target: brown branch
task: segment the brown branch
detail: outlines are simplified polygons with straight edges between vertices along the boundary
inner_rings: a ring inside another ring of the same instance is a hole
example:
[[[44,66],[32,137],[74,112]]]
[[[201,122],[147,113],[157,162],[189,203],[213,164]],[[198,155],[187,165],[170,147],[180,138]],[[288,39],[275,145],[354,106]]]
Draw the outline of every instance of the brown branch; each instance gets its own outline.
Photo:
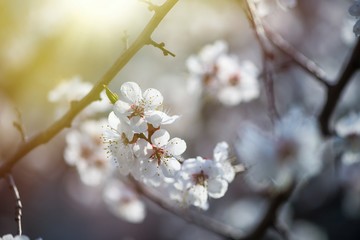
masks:
[[[263,67],[263,78],[267,96],[268,102],[268,109],[270,118],[273,122],[280,117],[276,108],[273,82],[273,70],[272,64],[274,55],[270,47],[266,38],[265,30],[262,22],[256,11],[257,11],[256,6],[254,2],[250,0],[245,0],[246,7],[248,11],[248,18],[251,25],[254,30],[257,41],[259,44],[262,51],[263,59],[262,63]]]
[[[104,75],[95,85],[89,93],[85,97],[78,101],[72,103],[69,111],[61,118],[45,130],[30,138],[26,143],[22,144],[13,156],[8,159],[5,163],[0,166],[0,178],[4,176],[19,160],[38,146],[47,142],[60,132],[63,129],[71,126],[72,121],[76,115],[92,102],[98,99],[104,85],[107,85],[130,60],[142,47],[148,43],[152,33],[154,31],[165,16],[178,1],[179,0],[167,0],[165,3],[157,8],[154,15],[146,26],[142,32],[129,48],[121,55]]]
[[[22,203],[21,201],[19,192],[14,179],[12,175],[11,174],[7,174],[7,179],[9,186],[9,187],[13,192],[15,197],[16,203],[15,212],[16,210],[15,220],[17,224],[18,234],[18,235],[22,235],[22,225],[21,221],[22,213]]]
[[[280,35],[273,31],[271,29],[268,25],[264,24],[265,25],[264,29],[266,34],[268,38],[272,43],[275,46],[281,51],[291,58],[294,63],[295,63],[304,70],[310,74],[321,84],[327,88],[331,87],[330,86],[329,82],[326,77],[325,71],[317,64],[313,61],[297,50],[288,42]]]
[[[349,59],[347,60],[343,70],[340,75],[338,81],[335,85],[331,85],[328,89],[325,103],[318,118],[319,123],[321,127],[322,133],[326,136],[330,135],[331,131],[329,126],[330,124],[330,119],[334,111],[345,88],[350,81],[353,75],[360,67],[360,40],[358,40],[353,50]]]

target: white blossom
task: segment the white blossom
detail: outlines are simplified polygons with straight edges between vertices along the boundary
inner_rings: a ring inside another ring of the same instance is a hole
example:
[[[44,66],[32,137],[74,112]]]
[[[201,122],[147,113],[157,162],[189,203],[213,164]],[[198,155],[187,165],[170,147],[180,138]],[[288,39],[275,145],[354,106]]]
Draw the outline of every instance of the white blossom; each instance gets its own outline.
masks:
[[[321,152],[321,139],[315,118],[309,117],[305,117],[300,110],[294,109],[275,124],[273,134],[268,134],[253,126],[248,126],[239,136],[240,139],[237,144],[237,149],[240,159],[245,163],[247,170],[246,178],[251,186],[257,189],[269,188],[284,188],[294,180],[300,181],[315,175],[320,171],[322,164],[320,156]]]
[[[251,61],[245,61],[239,64],[233,57],[227,56],[223,56],[219,58],[218,65],[218,76],[220,84],[217,94],[219,101],[226,105],[231,106],[239,104],[241,102],[247,102],[253,100],[259,96],[260,92],[259,84],[257,78],[259,71]]]
[[[104,189],[103,196],[105,202],[109,208],[112,213],[118,217],[131,223],[139,223],[143,221],[146,215],[146,211],[144,203],[140,199],[134,190],[129,187],[122,182],[116,179],[112,179],[107,182]]]
[[[26,236],[24,235],[20,235],[14,236],[10,234],[6,234],[8,235],[5,235],[1,237],[0,236],[0,240],[31,240]]]
[[[208,196],[215,198],[219,198],[223,197],[226,192],[228,188],[228,182],[223,176],[223,168],[222,164],[217,161],[204,159],[201,157],[194,158],[188,159],[183,162],[181,170],[178,174],[177,181],[174,186],[179,190],[177,197],[174,193],[173,199],[177,200],[186,205],[193,205],[200,208],[204,210],[208,209]]]
[[[190,56],[187,61],[187,66],[190,73],[189,82],[190,88],[197,90],[202,88],[205,95],[216,98],[222,103],[229,106],[237,105],[241,102],[246,102],[254,99],[259,96],[259,87],[257,79],[258,71],[256,67],[249,61],[245,61],[241,63],[233,56],[228,56],[227,51],[228,47],[226,43],[222,41],[218,41],[211,45],[207,45],[201,50],[197,56]]]
[[[174,122],[179,116],[169,116],[165,113],[159,110],[163,103],[163,97],[161,93],[156,89],[150,88],[146,90],[142,94],[142,91],[138,84],[133,82],[127,82],[122,85],[120,90],[121,94],[121,98],[116,102],[114,106],[114,110],[115,114],[119,117],[122,122],[130,125],[132,129],[135,133],[144,133],[147,129],[149,124],[156,128],[163,124],[170,124]]]
[[[358,19],[360,18],[360,2],[359,0],[355,0],[353,4],[349,9],[349,14],[352,16],[356,17]],[[358,36],[360,35],[360,20],[357,20],[353,28],[353,31],[357,37]]]
[[[68,164],[76,167],[81,179],[85,184],[93,186],[103,183],[110,171],[110,165],[106,153],[104,145],[101,138],[103,130],[102,126],[106,124],[105,120],[98,121],[88,120],[89,121],[82,122],[80,126],[69,131],[66,136],[66,148],[64,154],[64,159]]]
[[[129,126],[125,124],[121,124],[121,123],[117,116],[112,111],[108,117],[108,122],[109,124],[107,129],[105,129],[103,136],[104,143],[112,161],[119,170],[121,174],[126,175],[135,171],[136,165],[136,160],[133,153],[132,149],[132,145],[130,142],[133,138],[134,134],[129,128]]]
[[[150,142],[144,139],[139,139],[134,145],[134,152],[137,157],[141,160],[141,164],[140,169],[146,181],[147,178],[153,179],[155,184],[160,182],[162,176],[167,177],[173,177],[176,172],[180,170],[181,166],[179,160],[181,160],[181,155],[186,149],[186,142],[179,138],[174,138],[170,139],[170,135],[167,131],[163,129],[159,129],[153,133],[150,139]]]
[[[342,162],[345,164],[349,164],[360,161],[360,114],[352,112],[351,114],[342,118],[336,123],[335,128],[337,135],[340,137],[342,149],[340,150],[343,152],[342,157]]]

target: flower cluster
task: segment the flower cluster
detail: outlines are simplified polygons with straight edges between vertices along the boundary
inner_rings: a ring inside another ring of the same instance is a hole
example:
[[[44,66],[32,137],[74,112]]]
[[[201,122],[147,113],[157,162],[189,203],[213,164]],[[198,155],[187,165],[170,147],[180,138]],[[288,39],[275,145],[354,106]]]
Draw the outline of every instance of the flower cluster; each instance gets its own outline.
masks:
[[[109,114],[109,128],[104,134],[104,141],[112,159],[116,164],[123,175],[132,175],[136,180],[141,181],[151,187],[165,188],[165,195],[172,200],[177,200],[183,205],[193,205],[206,210],[208,206],[207,197],[219,198],[224,196],[230,182],[234,179],[235,171],[228,158],[228,146],[224,141],[215,148],[213,159],[204,159],[200,157],[183,160],[182,154],[187,150],[185,141],[177,137],[171,138],[169,132],[161,127],[164,125],[173,123],[179,116],[170,116],[162,111],[163,96],[158,90],[150,88],[143,92],[135,82],[127,82],[122,85],[120,90],[121,94],[119,99],[114,104],[114,111]]]
[[[114,172],[108,159],[108,155],[104,149],[108,146],[103,143],[102,138],[107,121],[106,119],[90,120],[92,118],[102,112],[107,112],[111,105],[106,96],[105,92],[102,92],[101,101],[96,102],[87,107],[80,117],[82,121],[75,121],[71,129],[67,132],[65,137],[66,143],[64,154],[64,158],[67,164],[74,167],[78,173],[82,182],[86,185],[91,186],[95,191],[100,188],[103,193],[103,199],[110,211],[120,218],[133,223],[141,222],[145,217],[145,206],[133,189],[127,184],[122,182]],[[60,103],[57,113],[62,113],[70,102],[78,100],[86,95],[91,90],[92,84],[81,81],[80,78],[74,78],[67,82],[64,82],[49,93],[49,100]]]
[[[259,190],[267,188],[284,189],[294,181],[300,181],[316,174],[320,171],[322,166],[321,157],[321,139],[315,118],[307,117],[298,109],[293,109],[278,122],[274,125],[274,132],[271,134],[267,134],[252,126],[247,127],[240,135],[240,139],[237,144],[237,150],[240,158],[246,165],[247,171],[246,178],[248,181],[249,185]]]
[[[213,157],[212,159],[205,159],[201,157],[192,158],[185,160],[174,184],[174,187],[179,191],[174,191],[172,194],[172,198],[177,200],[182,204],[186,206],[190,204],[205,210],[208,208],[208,196],[214,198],[219,198],[223,197],[228,188],[228,184],[232,182],[235,176],[235,171],[229,160],[228,151],[229,145],[225,142],[221,142],[215,147]]]
[[[351,7],[349,9],[349,14],[352,16],[356,17],[358,19],[360,18],[360,2],[359,0],[355,0],[355,1]],[[353,32],[354,32],[356,36],[360,36],[360,20],[357,20],[353,28]]]
[[[233,56],[227,54],[228,48],[227,44],[222,41],[218,41],[213,44],[205,46],[196,56],[190,56],[187,60],[187,67],[190,73],[189,84],[191,90],[203,89],[205,94],[210,97],[215,98],[225,105],[230,106],[236,105],[242,102],[247,102],[258,97],[260,92],[257,78],[258,74],[258,70],[251,61],[240,62]]]

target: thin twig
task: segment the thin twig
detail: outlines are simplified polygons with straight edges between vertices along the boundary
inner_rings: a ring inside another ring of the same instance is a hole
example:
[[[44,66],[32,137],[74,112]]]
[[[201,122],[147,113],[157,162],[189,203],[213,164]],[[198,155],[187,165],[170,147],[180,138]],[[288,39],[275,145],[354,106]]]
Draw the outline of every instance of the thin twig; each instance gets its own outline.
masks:
[[[273,122],[280,117],[276,108],[273,82],[273,69],[272,64],[274,55],[268,43],[263,25],[261,19],[257,16],[256,6],[254,2],[249,0],[244,0],[249,14],[248,17],[249,21],[252,26],[254,30],[257,41],[259,44],[263,55],[263,59],[262,63],[263,67],[264,85],[265,85],[266,93],[268,101],[268,107],[270,118]]]
[[[171,55],[173,57],[177,56],[176,55],[167,49],[165,48],[165,44],[164,42],[158,43],[154,41],[151,38],[148,44],[151,45],[152,45],[157,48],[158,48],[163,52],[164,56]]]
[[[268,25],[264,24],[265,32],[268,38],[273,44],[275,46],[281,51],[291,58],[293,61],[295,63],[304,70],[309,73],[321,84],[327,88],[331,87],[330,86],[329,82],[326,77],[325,71],[317,64],[302,53],[297,50],[288,42],[280,35],[273,31],[271,29]]]
[[[19,192],[14,179],[12,175],[11,174],[7,174],[7,179],[9,186],[9,188],[13,191],[15,198],[16,202],[15,213],[15,220],[17,224],[18,234],[18,235],[22,235],[22,224],[21,220],[22,214],[22,203],[21,201]]]
[[[29,139],[26,143],[22,144],[13,156],[8,159],[5,163],[0,166],[0,178],[4,176],[19,160],[38,146],[47,142],[50,140],[62,130],[67,127],[70,127],[72,121],[76,115],[92,102],[98,99],[101,91],[103,90],[103,86],[108,84],[141,48],[148,43],[151,38],[151,35],[165,16],[179,0],[167,0],[165,3],[157,8],[154,15],[146,26],[142,32],[129,48],[121,55],[104,75],[95,85],[89,93],[79,101],[73,102],[68,112],[64,116],[47,128]]]
[[[360,40],[358,40],[353,50],[352,51],[351,55],[346,63],[345,62],[344,68],[339,77],[338,81],[335,85],[331,85],[328,89],[325,103],[322,109],[318,118],[319,123],[321,127],[322,133],[326,136],[330,135],[331,131],[329,126],[330,124],[330,119],[334,111],[345,88],[350,81],[353,75],[360,67]]]
[[[149,0],[139,0],[139,1],[144,3],[148,5],[149,12],[150,11],[155,11],[160,7],[154,4]]]
[[[20,134],[22,141],[23,142],[27,141],[26,140],[26,135],[22,119],[22,116],[20,111],[17,107],[16,109],[17,115],[17,121],[15,121],[13,122],[13,126],[17,129]]]

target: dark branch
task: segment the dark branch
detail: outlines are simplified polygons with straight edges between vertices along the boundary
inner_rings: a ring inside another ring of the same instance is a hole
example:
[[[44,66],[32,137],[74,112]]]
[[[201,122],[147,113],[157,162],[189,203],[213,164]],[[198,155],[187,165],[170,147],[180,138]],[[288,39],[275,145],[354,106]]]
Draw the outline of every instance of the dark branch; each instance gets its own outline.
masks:
[[[18,235],[22,235],[22,225],[21,221],[22,213],[22,203],[21,201],[19,192],[14,180],[13,176],[10,174],[7,175],[7,179],[9,186],[9,187],[13,192],[15,197],[16,203],[15,212],[16,210],[15,216],[15,220],[17,224],[18,231]]]
[[[334,85],[330,86],[327,92],[326,101],[322,110],[319,116],[318,120],[321,127],[322,133],[326,136],[331,134],[330,126],[330,119],[339,101],[344,89],[350,81],[353,75],[360,67],[360,40],[358,40],[352,52],[350,57],[347,61],[341,74],[340,74],[338,82]]]
[[[258,225],[249,235],[244,238],[241,238],[241,240],[248,240],[261,239],[269,228],[275,224],[276,219],[278,210],[284,202],[286,202],[291,195],[294,189],[294,185],[292,185],[282,192],[278,193],[271,201],[268,209],[261,221]]]
[[[70,127],[72,121],[76,115],[92,102],[98,99],[104,85],[108,85],[109,83],[117,74],[130,60],[144,45],[148,44],[148,40],[151,39],[151,35],[165,16],[178,1],[179,0],[167,0],[163,5],[159,6],[154,15],[141,33],[131,46],[121,55],[104,75],[95,85],[91,91],[82,99],[72,104],[70,110],[61,118],[45,130],[30,138],[30,140],[20,146],[20,147],[13,156],[8,159],[5,163],[0,166],[0,178],[4,176],[20,159],[40,145],[46,143],[50,140],[62,130],[67,127]]]
[[[327,88],[329,88],[330,87],[329,82],[326,78],[326,76],[325,71],[318,66],[315,62],[305,56],[305,55],[298,51],[280,35],[271,30],[269,26],[267,26],[264,28],[267,36],[270,41],[281,51],[291,58],[293,61],[295,63],[304,70],[309,73],[321,84]]]

